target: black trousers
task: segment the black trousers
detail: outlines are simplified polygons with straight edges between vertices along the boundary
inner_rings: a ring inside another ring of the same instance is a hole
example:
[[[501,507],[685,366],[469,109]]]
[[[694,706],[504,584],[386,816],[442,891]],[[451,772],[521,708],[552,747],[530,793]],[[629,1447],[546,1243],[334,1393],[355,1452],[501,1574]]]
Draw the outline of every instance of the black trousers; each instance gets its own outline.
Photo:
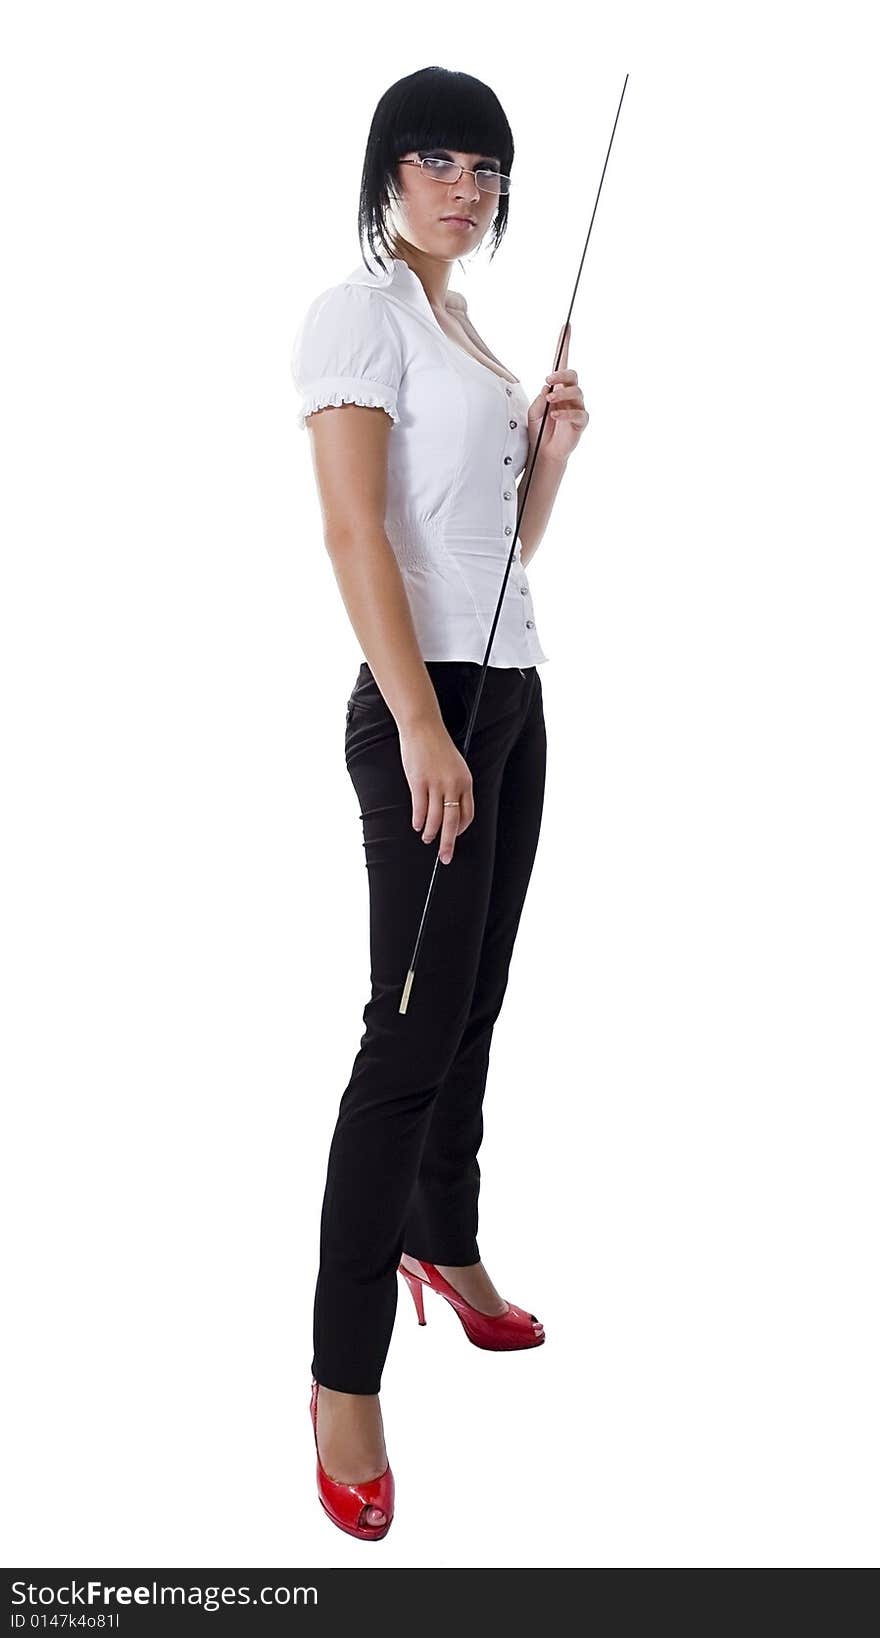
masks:
[[[367,664],[362,664],[346,710],[345,761],[359,800],[370,900],[371,996],[363,1011],[365,1029],[339,1109],[330,1149],[321,1218],[320,1264],[315,1295],[313,1375],[327,1388],[353,1393],[377,1394],[395,1320],[400,1253],[451,1266],[476,1264],[482,1111],[492,1034],[507,985],[509,964],[536,852],[544,799],[546,742],[541,683],[537,667],[488,667],[467,758],[473,781],[475,818],[456,843],[451,863],[439,866],[406,1013],[398,1009],[438,847],[412,828],[412,794],[403,769],[397,725]],[[428,669],[448,732],[461,750],[481,668],[476,662],[428,661]]]

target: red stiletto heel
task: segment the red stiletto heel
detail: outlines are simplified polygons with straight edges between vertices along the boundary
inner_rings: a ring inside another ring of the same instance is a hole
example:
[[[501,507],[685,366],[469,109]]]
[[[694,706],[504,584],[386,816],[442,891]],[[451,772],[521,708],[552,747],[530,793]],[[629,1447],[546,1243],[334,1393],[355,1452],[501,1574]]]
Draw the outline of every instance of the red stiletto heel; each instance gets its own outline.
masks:
[[[418,1275],[400,1263],[398,1268],[411,1290],[420,1324],[425,1325],[423,1292],[426,1285],[445,1298],[456,1311],[467,1336],[474,1345],[492,1351],[512,1351],[541,1345],[545,1340],[544,1328],[534,1315],[509,1302],[506,1311],[499,1316],[487,1315],[474,1308],[439,1272],[434,1264],[418,1260],[422,1274]]]
[[[394,1506],[394,1479],[389,1465],[375,1478],[350,1484],[334,1480],[323,1469],[318,1452],[317,1433],[317,1405],[319,1384],[313,1378],[310,1407],[317,1458],[318,1495],[323,1508],[334,1524],[347,1533],[364,1540],[380,1540],[387,1534],[393,1518]],[[385,1515],[385,1524],[375,1525],[365,1522],[369,1508],[380,1508]]]
[[[417,1313],[418,1323],[423,1326],[426,1324],[424,1309],[423,1282],[401,1265],[399,1270],[404,1276],[413,1297]]]

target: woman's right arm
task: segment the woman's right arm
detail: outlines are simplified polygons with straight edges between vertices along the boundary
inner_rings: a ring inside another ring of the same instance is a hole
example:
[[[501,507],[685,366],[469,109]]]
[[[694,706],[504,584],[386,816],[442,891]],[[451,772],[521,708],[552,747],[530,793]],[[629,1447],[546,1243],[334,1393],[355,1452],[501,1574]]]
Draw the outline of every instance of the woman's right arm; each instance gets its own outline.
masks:
[[[441,862],[451,861],[456,837],[474,820],[471,772],[446,729],[430,676],[420,653],[404,584],[385,527],[388,445],[392,422],[385,409],[352,404],[321,407],[306,418],[322,512],[324,540],[352,626],[371,670],[399,729],[402,761],[413,799],[412,825],[431,843],[439,833]],[[444,799],[459,801],[460,807],[443,807]]]

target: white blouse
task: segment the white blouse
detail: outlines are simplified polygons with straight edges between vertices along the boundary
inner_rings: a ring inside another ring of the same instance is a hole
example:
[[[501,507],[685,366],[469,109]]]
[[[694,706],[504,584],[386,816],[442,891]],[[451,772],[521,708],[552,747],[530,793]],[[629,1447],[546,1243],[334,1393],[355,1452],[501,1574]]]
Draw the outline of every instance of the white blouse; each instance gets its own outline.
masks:
[[[530,400],[520,381],[510,382],[451,340],[437,321],[420,279],[404,260],[395,258],[389,273],[374,273],[362,263],[344,280],[315,296],[299,325],[293,345],[291,372],[301,400],[296,424],[303,429],[308,415],[322,406],[349,403],[383,407],[391,418],[385,529],[400,568],[423,660],[483,661],[516,523],[518,478],[525,468],[528,452],[527,414]],[[488,662],[495,667],[530,666],[545,662],[535,623],[534,610],[518,539]],[[467,300],[457,292],[447,292],[446,304],[464,312]]]

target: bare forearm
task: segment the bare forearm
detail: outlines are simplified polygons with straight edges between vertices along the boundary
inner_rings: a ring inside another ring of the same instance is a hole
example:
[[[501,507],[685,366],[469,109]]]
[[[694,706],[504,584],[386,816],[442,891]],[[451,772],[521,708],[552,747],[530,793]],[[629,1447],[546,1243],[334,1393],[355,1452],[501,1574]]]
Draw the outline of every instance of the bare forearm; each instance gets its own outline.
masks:
[[[364,536],[327,538],[325,542],[347,611],[369,667],[401,731],[440,715],[437,697],[419,648],[406,591],[391,544],[383,530]]]
[[[522,525],[519,532],[521,544],[521,561],[525,567],[537,551],[546,530],[566,467],[564,462],[545,462],[539,452],[538,461],[529,485]],[[519,483],[524,484],[528,471],[532,451]]]

